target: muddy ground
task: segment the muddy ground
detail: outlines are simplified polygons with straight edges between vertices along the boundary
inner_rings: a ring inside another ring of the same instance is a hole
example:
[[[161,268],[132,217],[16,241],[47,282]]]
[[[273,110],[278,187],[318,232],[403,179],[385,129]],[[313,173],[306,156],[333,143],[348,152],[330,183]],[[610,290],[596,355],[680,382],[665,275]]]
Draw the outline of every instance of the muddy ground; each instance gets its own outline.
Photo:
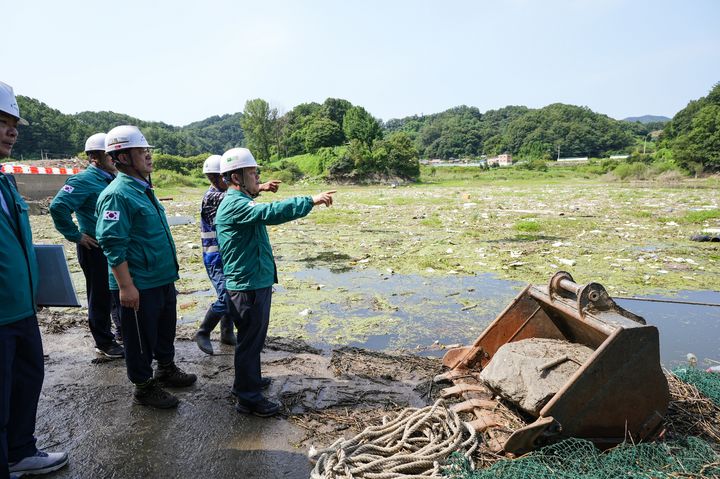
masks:
[[[233,371],[232,348],[215,343],[216,356],[206,356],[189,339],[193,328],[181,326],[176,344],[176,361],[184,369],[199,376],[196,386],[183,390],[172,390],[182,401],[177,410],[161,411],[131,404],[132,391],[122,360],[98,362],[93,351],[93,342],[81,314],[46,312],[40,314],[46,358],[46,376],[38,413],[37,435],[39,447],[70,452],[70,466],[47,477],[56,478],[128,478],[143,477],[162,478],[233,477],[256,478],[307,478],[312,467],[306,456],[310,445],[327,446],[344,434],[347,439],[362,430],[369,421],[407,406],[419,407],[427,404],[431,378],[440,370],[439,360],[412,356],[398,356],[349,348],[321,351],[310,347],[301,341],[270,338],[262,355],[263,373],[274,380],[266,394],[284,405],[280,417],[264,419],[236,413],[230,391]]]
[[[53,478],[232,478],[308,478],[312,467],[306,455],[312,445],[321,450],[342,437],[349,440],[370,425],[380,425],[384,416],[391,418],[405,407],[423,407],[437,400],[441,387],[432,383],[432,378],[443,370],[439,360],[400,353],[392,354],[347,347],[321,351],[299,340],[269,337],[262,355],[263,374],[274,379],[266,395],[282,404],[281,414],[271,419],[237,414],[230,391],[233,369],[233,349],[215,342],[216,356],[206,356],[190,339],[194,328],[181,325],[176,343],[176,361],[182,368],[199,376],[196,386],[171,391],[182,399],[178,409],[161,411],[131,404],[132,386],[128,383],[123,360],[100,360],[94,355],[92,338],[81,314],[44,310],[39,316],[45,349],[46,376],[38,411],[37,436],[40,449],[69,451],[70,465],[46,477]],[[671,401],[663,435],[670,440],[695,435],[715,445],[720,437],[720,409],[692,387],[669,375]],[[500,401],[494,411],[506,423],[497,430],[501,435],[527,424],[512,406]],[[502,457],[483,446],[474,457],[478,466],[487,467]],[[483,434],[483,444],[490,444],[490,436]]]

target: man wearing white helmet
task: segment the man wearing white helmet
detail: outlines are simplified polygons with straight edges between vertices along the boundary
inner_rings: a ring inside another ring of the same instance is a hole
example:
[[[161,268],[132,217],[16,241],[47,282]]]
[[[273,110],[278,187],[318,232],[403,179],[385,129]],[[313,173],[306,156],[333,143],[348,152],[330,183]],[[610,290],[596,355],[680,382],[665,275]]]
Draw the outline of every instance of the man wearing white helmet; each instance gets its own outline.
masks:
[[[67,453],[47,453],[37,449],[34,434],[36,422],[37,407],[44,377],[44,363],[42,342],[36,315],[36,297],[38,281],[38,268],[33,246],[27,205],[6,176],[0,171],[0,239],[3,245],[2,260],[0,264],[0,370],[0,477],[7,478],[11,472],[15,478],[25,474],[43,474],[62,468],[68,461]],[[28,124],[21,118],[13,89],[7,84],[0,82],[0,159],[9,157],[18,136],[17,124]]]
[[[269,378],[263,378],[261,374],[260,354],[266,338],[271,306],[272,285],[277,282],[277,272],[266,226],[284,223],[306,216],[315,205],[332,205],[334,191],[329,191],[313,196],[295,197],[271,203],[255,203],[260,190],[259,173],[253,154],[246,148],[232,148],[222,156],[220,169],[229,188],[226,197],[219,206],[215,222],[220,250],[223,261],[229,300],[230,312],[238,330],[234,361],[235,377],[232,392],[237,397],[236,408],[237,412],[253,414],[263,417],[271,416],[279,412],[279,405],[266,399],[260,391],[269,384]]]
[[[111,293],[121,306],[120,315],[128,378],[135,385],[134,403],[159,408],[175,408],[180,401],[160,386],[187,387],[196,382],[196,375],[183,372],[174,362],[174,342],[177,322],[175,281],[180,278],[175,246],[168,224],[164,209],[154,194],[150,184],[150,174],[153,169],[151,147],[136,126],[123,125],[114,128],[107,133],[105,150],[111,157],[119,171],[117,178],[100,194],[97,203],[97,239],[107,258],[112,274],[109,279]],[[157,360],[157,367],[153,376],[152,359]]]
[[[109,358],[122,358],[124,354],[123,347],[117,343],[111,329],[111,317],[119,330],[118,312],[109,290],[107,261],[95,238],[97,218],[95,211],[98,196],[110,183],[115,177],[117,171],[109,155],[105,153],[105,133],[97,133],[88,138],[85,145],[85,150],[90,163],[87,169],[70,177],[56,195],[49,208],[56,229],[68,240],[77,244],[77,256],[85,277],[88,302],[88,320],[97,353]],[[71,219],[74,212],[78,225]]]
[[[201,234],[203,261],[209,278],[217,294],[217,299],[208,309],[195,338],[199,348],[204,352],[211,355],[215,352],[209,338],[212,331],[220,321],[221,343],[231,345],[236,344],[232,318],[228,314],[228,300],[222,262],[217,241],[215,227],[215,219],[218,207],[223,199],[228,188],[220,173],[221,155],[212,155],[205,160],[203,167],[203,172],[210,181],[211,185],[202,200],[201,209]],[[266,191],[277,192],[281,180],[272,180],[260,185],[260,191]]]

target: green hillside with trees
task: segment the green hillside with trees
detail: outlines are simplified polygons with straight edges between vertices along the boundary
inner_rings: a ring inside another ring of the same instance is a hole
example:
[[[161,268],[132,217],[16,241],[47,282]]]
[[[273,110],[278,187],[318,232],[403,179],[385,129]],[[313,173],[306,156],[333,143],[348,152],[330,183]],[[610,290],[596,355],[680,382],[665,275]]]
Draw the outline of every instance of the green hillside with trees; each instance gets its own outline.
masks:
[[[557,103],[538,109],[531,109],[521,106],[512,106],[480,113],[477,108],[464,106],[454,108],[438,114],[388,121],[387,128],[393,131],[405,131],[413,137],[421,157],[448,159],[509,153],[524,159],[551,159],[556,157],[559,148],[562,157],[575,157],[579,156],[600,157],[612,154],[629,152],[638,137],[648,133],[650,129],[645,124],[622,122],[594,112],[587,108]]]
[[[119,124],[138,125],[157,150],[158,164],[182,175],[194,172],[204,156],[241,145],[249,147],[263,166],[291,180],[304,176],[324,177],[336,181],[361,182],[392,178],[411,180],[419,178],[419,158],[464,158],[473,159],[510,152],[516,160],[547,161],[558,157],[589,157],[602,158],[615,154],[633,154],[633,160],[649,163],[656,159],[675,163],[689,171],[720,170],[720,87],[718,83],[706,97],[692,101],[668,123],[616,120],[585,107],[556,103],[537,109],[514,105],[481,113],[478,108],[463,105],[435,114],[392,119],[384,123],[360,106],[340,98],[328,98],[322,103],[304,103],[281,115],[263,99],[248,100],[242,113],[215,116],[180,127],[160,122],[149,122],[116,112],[84,112],[72,115],[65,114],[35,99],[18,96],[22,113],[32,126],[23,128],[13,152],[14,158],[31,160],[42,157],[71,157],[82,151],[85,138],[98,131],[106,131]]]
[[[159,153],[183,156],[193,156],[212,151],[221,152],[243,142],[244,136],[240,121],[242,114],[215,116],[183,127],[179,127],[160,122],[149,122],[127,115],[108,111],[94,112],[83,112],[72,115],[64,114],[35,99],[18,96],[18,101],[23,117],[29,121],[32,127],[21,127],[21,133],[13,150],[14,158],[37,159],[44,155],[56,158],[74,156],[83,150],[85,139],[95,133],[109,130],[117,125],[130,124],[139,126],[150,143],[158,148]]]
[[[711,90],[708,95],[697,100],[691,101],[684,109],[677,113],[671,121],[666,124],[661,141],[661,146],[670,151],[672,160],[681,167],[691,170],[720,171],[720,81]]]

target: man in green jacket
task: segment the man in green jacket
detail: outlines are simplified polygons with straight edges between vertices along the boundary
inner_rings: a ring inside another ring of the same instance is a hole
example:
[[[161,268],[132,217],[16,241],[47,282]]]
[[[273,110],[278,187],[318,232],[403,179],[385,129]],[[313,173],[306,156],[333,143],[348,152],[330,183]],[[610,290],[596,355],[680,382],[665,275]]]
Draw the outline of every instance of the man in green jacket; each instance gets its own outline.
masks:
[[[107,261],[95,238],[97,218],[95,212],[98,195],[106,188],[115,177],[117,170],[109,156],[105,152],[105,133],[97,133],[87,139],[85,149],[90,163],[87,169],[70,177],[56,195],[49,208],[55,227],[67,240],[77,244],[77,256],[85,277],[88,302],[88,318],[90,330],[95,342],[96,352],[110,358],[120,358],[124,356],[123,348],[116,341],[111,329],[111,317],[119,328],[118,312],[109,290]],[[78,224],[74,224],[72,216],[75,212]]]
[[[279,405],[265,398],[260,390],[270,384],[269,378],[262,378],[260,356],[266,338],[270,315],[272,285],[277,282],[277,272],[266,226],[280,224],[306,216],[316,204],[332,205],[334,190],[314,196],[295,197],[271,203],[257,203],[253,200],[260,192],[259,173],[255,159],[247,148],[232,148],[222,156],[220,168],[229,189],[219,207],[215,221],[218,243],[223,260],[226,283],[230,301],[230,313],[238,330],[237,343],[234,356],[235,378],[232,392],[237,397],[236,410],[242,413],[250,413],[263,417],[271,416],[279,412]]]
[[[36,297],[38,282],[38,268],[33,246],[27,205],[7,177],[0,171],[0,239],[4,248],[0,257],[0,364],[0,477],[5,478],[11,473],[16,477],[26,474],[43,474],[62,468],[68,461],[67,453],[47,453],[37,449],[34,434],[36,422],[37,407],[44,377],[44,363],[42,342],[36,315]],[[19,110],[12,87],[0,81],[0,159],[9,157],[13,146],[18,138],[17,124],[28,124],[19,117]]]
[[[120,172],[117,177],[100,195],[97,202],[97,239],[104,252],[112,272],[109,283],[112,294],[121,306],[120,315],[128,378],[135,385],[134,403],[159,408],[171,408],[177,406],[179,400],[160,386],[185,387],[195,384],[196,376],[183,371],[174,364],[174,342],[177,322],[175,281],[179,278],[176,250],[163,207],[155,196],[150,184],[150,174],[153,168],[150,146],[138,128],[124,124],[109,131],[106,138],[106,151],[112,158]],[[152,359],[157,360],[157,368],[153,378]]]

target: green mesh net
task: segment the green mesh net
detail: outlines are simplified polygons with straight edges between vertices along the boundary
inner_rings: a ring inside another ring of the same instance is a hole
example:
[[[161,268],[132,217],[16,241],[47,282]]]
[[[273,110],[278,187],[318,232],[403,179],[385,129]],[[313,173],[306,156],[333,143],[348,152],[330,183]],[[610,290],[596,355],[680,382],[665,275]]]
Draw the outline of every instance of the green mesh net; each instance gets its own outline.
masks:
[[[570,439],[548,446],[516,460],[501,460],[489,468],[472,471],[467,461],[458,457],[452,459],[450,465],[444,472],[445,477],[468,479],[489,479],[494,478],[531,479],[555,478],[560,479],[615,479],[619,478],[646,479],[720,477],[720,458],[708,443],[698,438],[690,437],[681,440],[633,445],[621,445],[605,453],[600,452],[590,441],[579,439]]]
[[[579,439],[569,439],[545,447],[515,460],[503,459],[484,469],[472,470],[468,461],[459,455],[453,456],[448,465],[443,471],[443,476],[455,479],[482,479],[501,478],[524,479],[611,479],[720,478],[720,456],[710,443],[696,437],[688,437],[671,441],[637,444],[623,444],[605,452],[598,450],[590,441]],[[695,386],[715,403],[720,405],[720,375],[692,369],[680,369],[673,372],[679,379]]]
[[[712,400],[715,404],[720,405],[720,374],[708,372],[692,368],[681,368],[673,371],[673,374],[683,381],[694,386],[705,396]]]

